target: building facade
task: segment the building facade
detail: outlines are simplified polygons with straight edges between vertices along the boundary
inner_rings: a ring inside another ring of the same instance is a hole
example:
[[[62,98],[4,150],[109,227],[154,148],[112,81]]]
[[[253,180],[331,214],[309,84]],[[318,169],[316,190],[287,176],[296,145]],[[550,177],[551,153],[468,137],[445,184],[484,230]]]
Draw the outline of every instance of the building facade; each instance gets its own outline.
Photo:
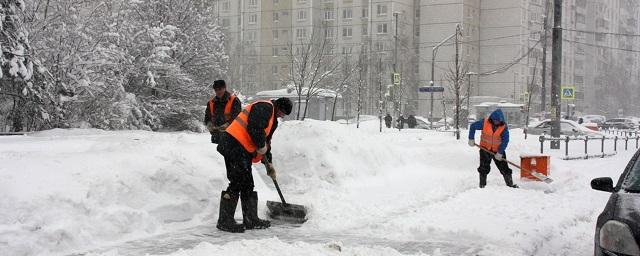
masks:
[[[431,96],[426,93],[418,93],[417,87],[433,84],[447,88],[444,94],[434,93],[433,116],[440,117],[445,115],[444,110],[450,111],[453,96],[451,76],[456,50],[455,40],[456,26],[460,26],[458,50],[459,58],[465,77],[464,96],[468,85],[470,96],[494,96],[511,99],[512,103],[526,103],[531,95],[532,110],[540,110],[544,37],[544,21],[547,17],[546,102],[550,103],[551,44],[553,20],[553,0],[287,0],[216,0],[221,23],[227,32],[229,54],[231,58],[231,71],[228,78],[232,87],[249,96],[259,91],[280,89],[291,83],[292,59],[302,42],[313,40],[329,40],[331,47],[328,55],[345,63],[360,63],[365,66],[354,75],[361,84],[357,89],[362,111],[368,114],[379,114],[381,98],[386,104],[381,111],[395,111],[426,116],[431,110]],[[602,95],[612,87],[607,76],[613,68],[638,81],[638,56],[612,48],[636,50],[640,37],[625,36],[593,32],[606,31],[616,34],[639,34],[639,7],[635,0],[564,0],[563,5],[563,41],[562,86],[576,86],[576,100],[563,102],[574,104],[582,112],[601,113],[601,108],[614,107],[611,103],[604,103]],[[401,74],[402,82],[400,86],[391,86],[394,71]],[[356,89],[341,91],[347,101],[354,97]],[[337,85],[322,84],[323,88],[337,89]],[[585,102],[603,102],[597,105]],[[435,62],[431,61],[436,51]]]

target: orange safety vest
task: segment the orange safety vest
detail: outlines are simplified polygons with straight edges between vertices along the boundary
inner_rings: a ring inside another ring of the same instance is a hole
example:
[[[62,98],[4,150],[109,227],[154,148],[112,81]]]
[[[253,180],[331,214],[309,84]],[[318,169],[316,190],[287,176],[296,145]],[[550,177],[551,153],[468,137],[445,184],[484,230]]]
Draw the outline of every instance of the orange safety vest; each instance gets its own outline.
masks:
[[[231,114],[233,103],[234,102],[236,98],[235,94],[231,94],[225,106],[224,111],[225,120],[226,122],[230,122],[233,118],[232,118]],[[214,98],[213,96],[209,102],[209,107],[211,114],[211,119],[212,123],[214,122],[215,110]]]
[[[498,152],[499,147],[502,142],[501,136],[505,128],[505,125],[498,126],[496,130],[497,131],[493,131],[492,125],[488,118],[485,118],[484,121],[481,138],[480,146],[484,148],[493,152]]]
[[[263,157],[264,156],[256,153],[257,147],[251,138],[247,130],[248,122],[249,115],[253,106],[257,103],[263,102],[268,103],[273,107],[272,102],[268,101],[257,101],[252,103],[244,108],[226,130],[226,132],[235,138],[244,148],[248,152],[253,155],[255,155],[252,160],[253,163],[256,163],[262,160]],[[275,108],[270,117],[267,127],[264,130],[266,138],[268,136],[272,128],[275,118]]]

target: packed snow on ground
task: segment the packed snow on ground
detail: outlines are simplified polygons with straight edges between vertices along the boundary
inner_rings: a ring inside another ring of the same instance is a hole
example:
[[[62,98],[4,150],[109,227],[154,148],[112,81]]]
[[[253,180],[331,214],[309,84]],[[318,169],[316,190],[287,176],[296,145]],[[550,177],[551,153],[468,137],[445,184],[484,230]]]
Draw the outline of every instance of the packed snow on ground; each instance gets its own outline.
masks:
[[[337,240],[329,243],[306,240],[303,236],[295,243],[271,236],[267,229],[260,238],[239,235],[218,243],[204,242],[168,253],[172,255],[396,255],[405,254],[446,255],[447,247],[470,248],[467,255],[588,255],[592,252],[595,221],[610,194],[591,190],[589,184],[591,178],[607,176],[617,179],[634,152],[621,150],[615,157],[574,161],[559,160],[565,150],[552,152],[551,177],[556,181],[551,184],[521,181],[515,168],[514,176],[521,189],[507,188],[494,165],[485,189],[478,189],[478,150],[467,145],[466,130],[459,141],[451,133],[411,129],[401,130],[384,128],[380,134],[378,120],[363,118],[361,125],[324,121],[286,121],[280,125],[273,139],[274,164],[278,170],[278,179],[288,202],[306,205],[309,209],[309,220],[295,231],[304,234],[327,234]],[[159,133],[140,131],[64,130],[56,129],[23,136],[0,137],[0,255],[62,255],[106,248],[91,255],[119,255],[118,245],[125,242],[173,232],[204,224],[213,226],[217,218],[220,193],[227,185],[223,159],[216,151],[207,134],[193,133]],[[520,155],[536,154],[539,150],[538,137],[523,138],[521,130],[514,129],[506,157],[517,162]],[[260,198],[260,215],[265,216],[265,201],[279,199],[262,166],[255,165],[254,178]],[[377,245],[342,244],[341,236],[346,235],[397,242]],[[416,251],[396,245],[406,243],[431,243],[435,241],[442,243],[442,250]],[[235,219],[242,219],[238,209]]]

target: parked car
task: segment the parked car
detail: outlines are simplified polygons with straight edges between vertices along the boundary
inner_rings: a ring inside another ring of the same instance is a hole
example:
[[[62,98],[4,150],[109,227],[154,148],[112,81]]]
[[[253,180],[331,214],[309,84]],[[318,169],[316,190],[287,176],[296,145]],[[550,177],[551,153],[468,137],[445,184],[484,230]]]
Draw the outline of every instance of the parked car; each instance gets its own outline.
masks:
[[[611,255],[640,255],[640,251],[639,247],[640,241],[640,163],[639,159],[640,153],[640,149],[631,160],[619,178],[614,188],[612,178],[608,177],[595,178],[591,182],[591,187],[595,190],[605,191],[612,193],[603,211],[598,217],[596,227],[594,240],[595,242],[594,251],[594,255],[598,256]]]
[[[605,117],[601,115],[586,115],[579,117],[582,118],[584,123],[595,123],[599,125],[600,125],[606,121],[606,117]]]
[[[599,135],[598,133],[583,126],[574,121],[568,120],[560,120],[561,135]],[[548,119],[538,123],[534,123],[527,128],[527,133],[534,135],[551,134],[551,127],[552,121]]]
[[[603,123],[601,127],[605,129],[615,128],[618,129],[634,129],[638,128],[638,127],[633,120],[626,118],[612,118],[614,119],[610,119]]]

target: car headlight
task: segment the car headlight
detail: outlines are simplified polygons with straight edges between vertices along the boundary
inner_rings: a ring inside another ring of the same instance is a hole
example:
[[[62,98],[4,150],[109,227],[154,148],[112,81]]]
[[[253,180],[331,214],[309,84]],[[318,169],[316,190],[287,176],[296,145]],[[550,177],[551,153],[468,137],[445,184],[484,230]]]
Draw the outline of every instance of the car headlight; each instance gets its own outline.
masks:
[[[629,255],[640,255],[640,250],[630,229],[627,224],[614,220],[610,220],[605,223],[602,227],[600,231],[599,242],[600,240],[600,247],[609,251]]]

